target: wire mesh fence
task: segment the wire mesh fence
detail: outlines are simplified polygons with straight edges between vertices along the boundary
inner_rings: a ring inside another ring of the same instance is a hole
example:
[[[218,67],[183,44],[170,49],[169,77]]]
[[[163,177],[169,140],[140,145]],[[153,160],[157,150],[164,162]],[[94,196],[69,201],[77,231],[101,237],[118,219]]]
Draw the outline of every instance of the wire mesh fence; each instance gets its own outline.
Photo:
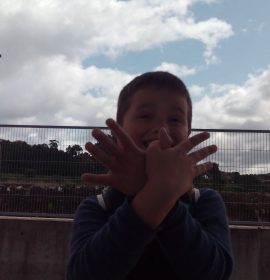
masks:
[[[105,173],[106,169],[87,153],[84,148],[85,142],[90,141],[97,144],[91,135],[92,127],[33,126],[16,126],[0,125],[0,215],[40,216],[53,217],[72,217],[79,203],[87,196],[97,194],[102,190],[102,186],[90,186],[83,183],[80,179],[80,175],[85,172],[98,173]],[[210,139],[200,145],[200,147],[215,143],[218,147],[218,152],[209,158],[214,164],[212,170],[194,180],[194,184],[199,187],[209,187],[218,191],[224,199],[227,209],[230,223],[258,223],[263,224],[270,223],[270,131],[249,130],[208,130],[211,135]],[[193,129],[192,135],[205,130],[199,129]],[[100,128],[109,135],[109,131],[104,127]]]

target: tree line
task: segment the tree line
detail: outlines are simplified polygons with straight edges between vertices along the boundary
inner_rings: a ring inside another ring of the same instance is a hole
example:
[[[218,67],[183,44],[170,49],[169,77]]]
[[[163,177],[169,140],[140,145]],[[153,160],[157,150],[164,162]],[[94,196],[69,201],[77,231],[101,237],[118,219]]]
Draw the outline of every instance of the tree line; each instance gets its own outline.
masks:
[[[42,144],[30,145],[23,141],[18,141],[0,140],[0,156],[1,160],[0,171],[2,173],[21,174],[29,177],[42,176],[67,176],[76,177],[85,172],[98,173],[103,173],[107,170],[101,165],[88,153],[83,151],[82,147],[76,144],[71,146],[68,146],[65,151],[58,149],[58,140],[49,140],[49,144]]]

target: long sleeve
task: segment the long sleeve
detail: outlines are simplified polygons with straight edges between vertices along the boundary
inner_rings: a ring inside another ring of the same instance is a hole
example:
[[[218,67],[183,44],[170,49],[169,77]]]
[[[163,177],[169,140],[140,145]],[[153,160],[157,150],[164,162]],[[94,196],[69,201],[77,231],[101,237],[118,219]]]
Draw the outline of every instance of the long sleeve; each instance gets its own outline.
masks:
[[[109,211],[104,211],[98,204],[95,197],[88,198],[79,207],[75,216],[72,234],[70,259],[68,267],[68,280],[86,280],[141,279],[147,274],[149,279],[165,279],[168,275],[168,279],[209,280],[228,280],[232,269],[232,256],[230,242],[230,236],[224,204],[220,196],[211,189],[201,189],[201,197],[194,207],[194,214],[191,215],[185,204],[179,200],[160,226],[155,231],[144,223],[135,213],[128,199],[120,200],[113,198],[108,199]],[[129,277],[130,271],[134,276]]]
[[[155,237],[156,232],[141,221],[136,215],[127,199],[116,210],[112,216],[108,217],[106,212],[97,203],[94,196],[85,200],[79,207],[75,216],[72,233],[70,259],[67,274],[69,280],[88,280],[93,279],[95,280],[124,279],[130,270],[135,266],[145,247]]]
[[[167,217],[162,224],[157,238],[163,251],[180,280],[185,275],[189,275],[189,279],[222,280],[229,279],[232,269],[233,264],[230,240],[230,234],[227,222],[227,218],[224,204],[219,194],[211,189],[201,189],[201,197],[194,207],[194,215],[192,216],[185,205],[180,200],[176,205],[173,210]]]

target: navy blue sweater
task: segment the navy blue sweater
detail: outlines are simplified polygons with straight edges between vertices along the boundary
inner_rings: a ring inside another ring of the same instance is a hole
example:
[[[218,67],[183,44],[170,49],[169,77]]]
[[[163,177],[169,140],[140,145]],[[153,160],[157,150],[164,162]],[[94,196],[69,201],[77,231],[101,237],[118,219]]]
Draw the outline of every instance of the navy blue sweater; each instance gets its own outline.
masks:
[[[230,236],[224,204],[219,194],[213,190],[202,188],[200,192],[200,198],[194,206],[193,211],[189,210],[185,202],[185,196],[179,200],[159,227],[155,230],[151,228],[138,217],[131,206],[131,201],[118,191],[111,189],[104,196],[107,207],[106,211],[100,206],[95,196],[87,198],[79,207],[76,213],[73,225],[70,257],[67,274],[68,280],[79,280],[148,279],[191,280],[195,279],[206,280],[228,280],[232,270],[232,256],[230,240]]]

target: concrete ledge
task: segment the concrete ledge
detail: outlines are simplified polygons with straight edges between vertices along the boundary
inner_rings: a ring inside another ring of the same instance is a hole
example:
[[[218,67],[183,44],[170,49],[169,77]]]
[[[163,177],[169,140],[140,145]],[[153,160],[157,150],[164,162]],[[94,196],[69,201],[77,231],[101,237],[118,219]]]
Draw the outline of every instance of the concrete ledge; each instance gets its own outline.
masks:
[[[69,244],[72,219],[47,218],[29,217],[10,217],[0,216],[0,280],[64,280],[69,253],[68,248]],[[231,225],[232,242],[235,261],[235,267],[231,280],[264,280],[269,279],[270,271],[270,252],[269,248],[270,242],[270,227],[256,226],[245,226]]]
[[[69,218],[54,218],[32,217],[28,217],[10,216],[0,216],[0,221],[3,220],[8,220],[29,221],[44,221],[42,222],[50,221],[67,222],[72,223],[73,219]]]

